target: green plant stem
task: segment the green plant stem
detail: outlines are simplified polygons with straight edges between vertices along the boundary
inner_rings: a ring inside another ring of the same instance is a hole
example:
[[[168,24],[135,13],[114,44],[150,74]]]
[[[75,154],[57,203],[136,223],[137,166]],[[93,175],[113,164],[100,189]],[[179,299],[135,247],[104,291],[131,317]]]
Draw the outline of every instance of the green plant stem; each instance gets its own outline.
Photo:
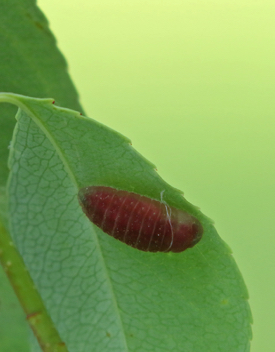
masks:
[[[58,332],[55,327],[32,280],[29,274],[21,256],[14,245],[9,233],[0,220],[0,261],[18,298],[21,305],[25,311],[27,320],[31,327],[40,345],[43,352],[68,352],[67,348],[61,339]]]

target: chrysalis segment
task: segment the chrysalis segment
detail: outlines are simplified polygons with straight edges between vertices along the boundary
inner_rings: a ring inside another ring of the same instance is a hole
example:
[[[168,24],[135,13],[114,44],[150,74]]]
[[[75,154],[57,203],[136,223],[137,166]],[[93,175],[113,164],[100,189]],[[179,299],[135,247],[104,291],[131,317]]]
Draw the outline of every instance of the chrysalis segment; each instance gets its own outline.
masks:
[[[163,203],[150,198],[133,193],[103,186],[93,186],[80,189],[78,198],[84,212],[91,221],[109,235],[133,247],[143,251],[158,252],[181,252],[188,248],[192,247],[201,239],[203,232],[202,226],[196,218],[184,211],[169,206]]]

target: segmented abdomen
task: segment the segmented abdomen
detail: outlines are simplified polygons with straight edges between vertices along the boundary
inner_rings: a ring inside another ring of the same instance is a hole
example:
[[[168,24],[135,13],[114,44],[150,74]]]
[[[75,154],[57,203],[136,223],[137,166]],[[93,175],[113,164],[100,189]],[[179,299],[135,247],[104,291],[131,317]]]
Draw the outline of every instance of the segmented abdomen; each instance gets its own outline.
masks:
[[[180,252],[195,245],[201,239],[203,231],[202,225],[196,218],[184,211],[168,206],[163,203],[150,198],[133,193],[114,189],[115,188],[100,186],[93,186],[80,189],[78,197],[84,212],[91,221],[105,232],[117,239],[133,247],[143,251],[158,252],[156,251],[166,252],[170,251],[175,252]]]

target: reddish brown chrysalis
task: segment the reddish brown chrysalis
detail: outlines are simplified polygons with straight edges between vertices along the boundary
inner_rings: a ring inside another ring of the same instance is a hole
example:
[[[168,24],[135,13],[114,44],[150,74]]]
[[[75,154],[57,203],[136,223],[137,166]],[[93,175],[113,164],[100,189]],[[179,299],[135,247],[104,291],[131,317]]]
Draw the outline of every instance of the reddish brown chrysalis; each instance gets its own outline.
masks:
[[[202,226],[196,218],[184,211],[169,206],[163,203],[138,194],[103,186],[93,186],[84,188],[79,191],[79,201],[84,212],[91,221],[105,232],[117,239],[133,247],[143,251],[158,252],[181,252],[188,248],[193,247],[201,239],[203,232]]]

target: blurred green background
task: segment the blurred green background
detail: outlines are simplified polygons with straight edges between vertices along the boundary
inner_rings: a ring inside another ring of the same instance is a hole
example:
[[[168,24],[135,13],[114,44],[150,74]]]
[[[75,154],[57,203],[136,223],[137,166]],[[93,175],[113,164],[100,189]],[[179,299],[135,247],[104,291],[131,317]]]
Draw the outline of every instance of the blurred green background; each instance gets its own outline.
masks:
[[[131,139],[135,148],[156,165],[161,176],[172,185],[184,191],[186,198],[214,220],[219,234],[230,246],[248,287],[254,320],[253,331],[252,352],[275,352],[275,255],[275,228],[274,224],[275,204],[275,98],[275,2],[262,0],[146,0],[75,0],[39,0],[38,4],[50,21],[50,25],[58,41],[58,45],[68,61],[70,73],[80,94],[82,104],[88,115],[122,133]]]

